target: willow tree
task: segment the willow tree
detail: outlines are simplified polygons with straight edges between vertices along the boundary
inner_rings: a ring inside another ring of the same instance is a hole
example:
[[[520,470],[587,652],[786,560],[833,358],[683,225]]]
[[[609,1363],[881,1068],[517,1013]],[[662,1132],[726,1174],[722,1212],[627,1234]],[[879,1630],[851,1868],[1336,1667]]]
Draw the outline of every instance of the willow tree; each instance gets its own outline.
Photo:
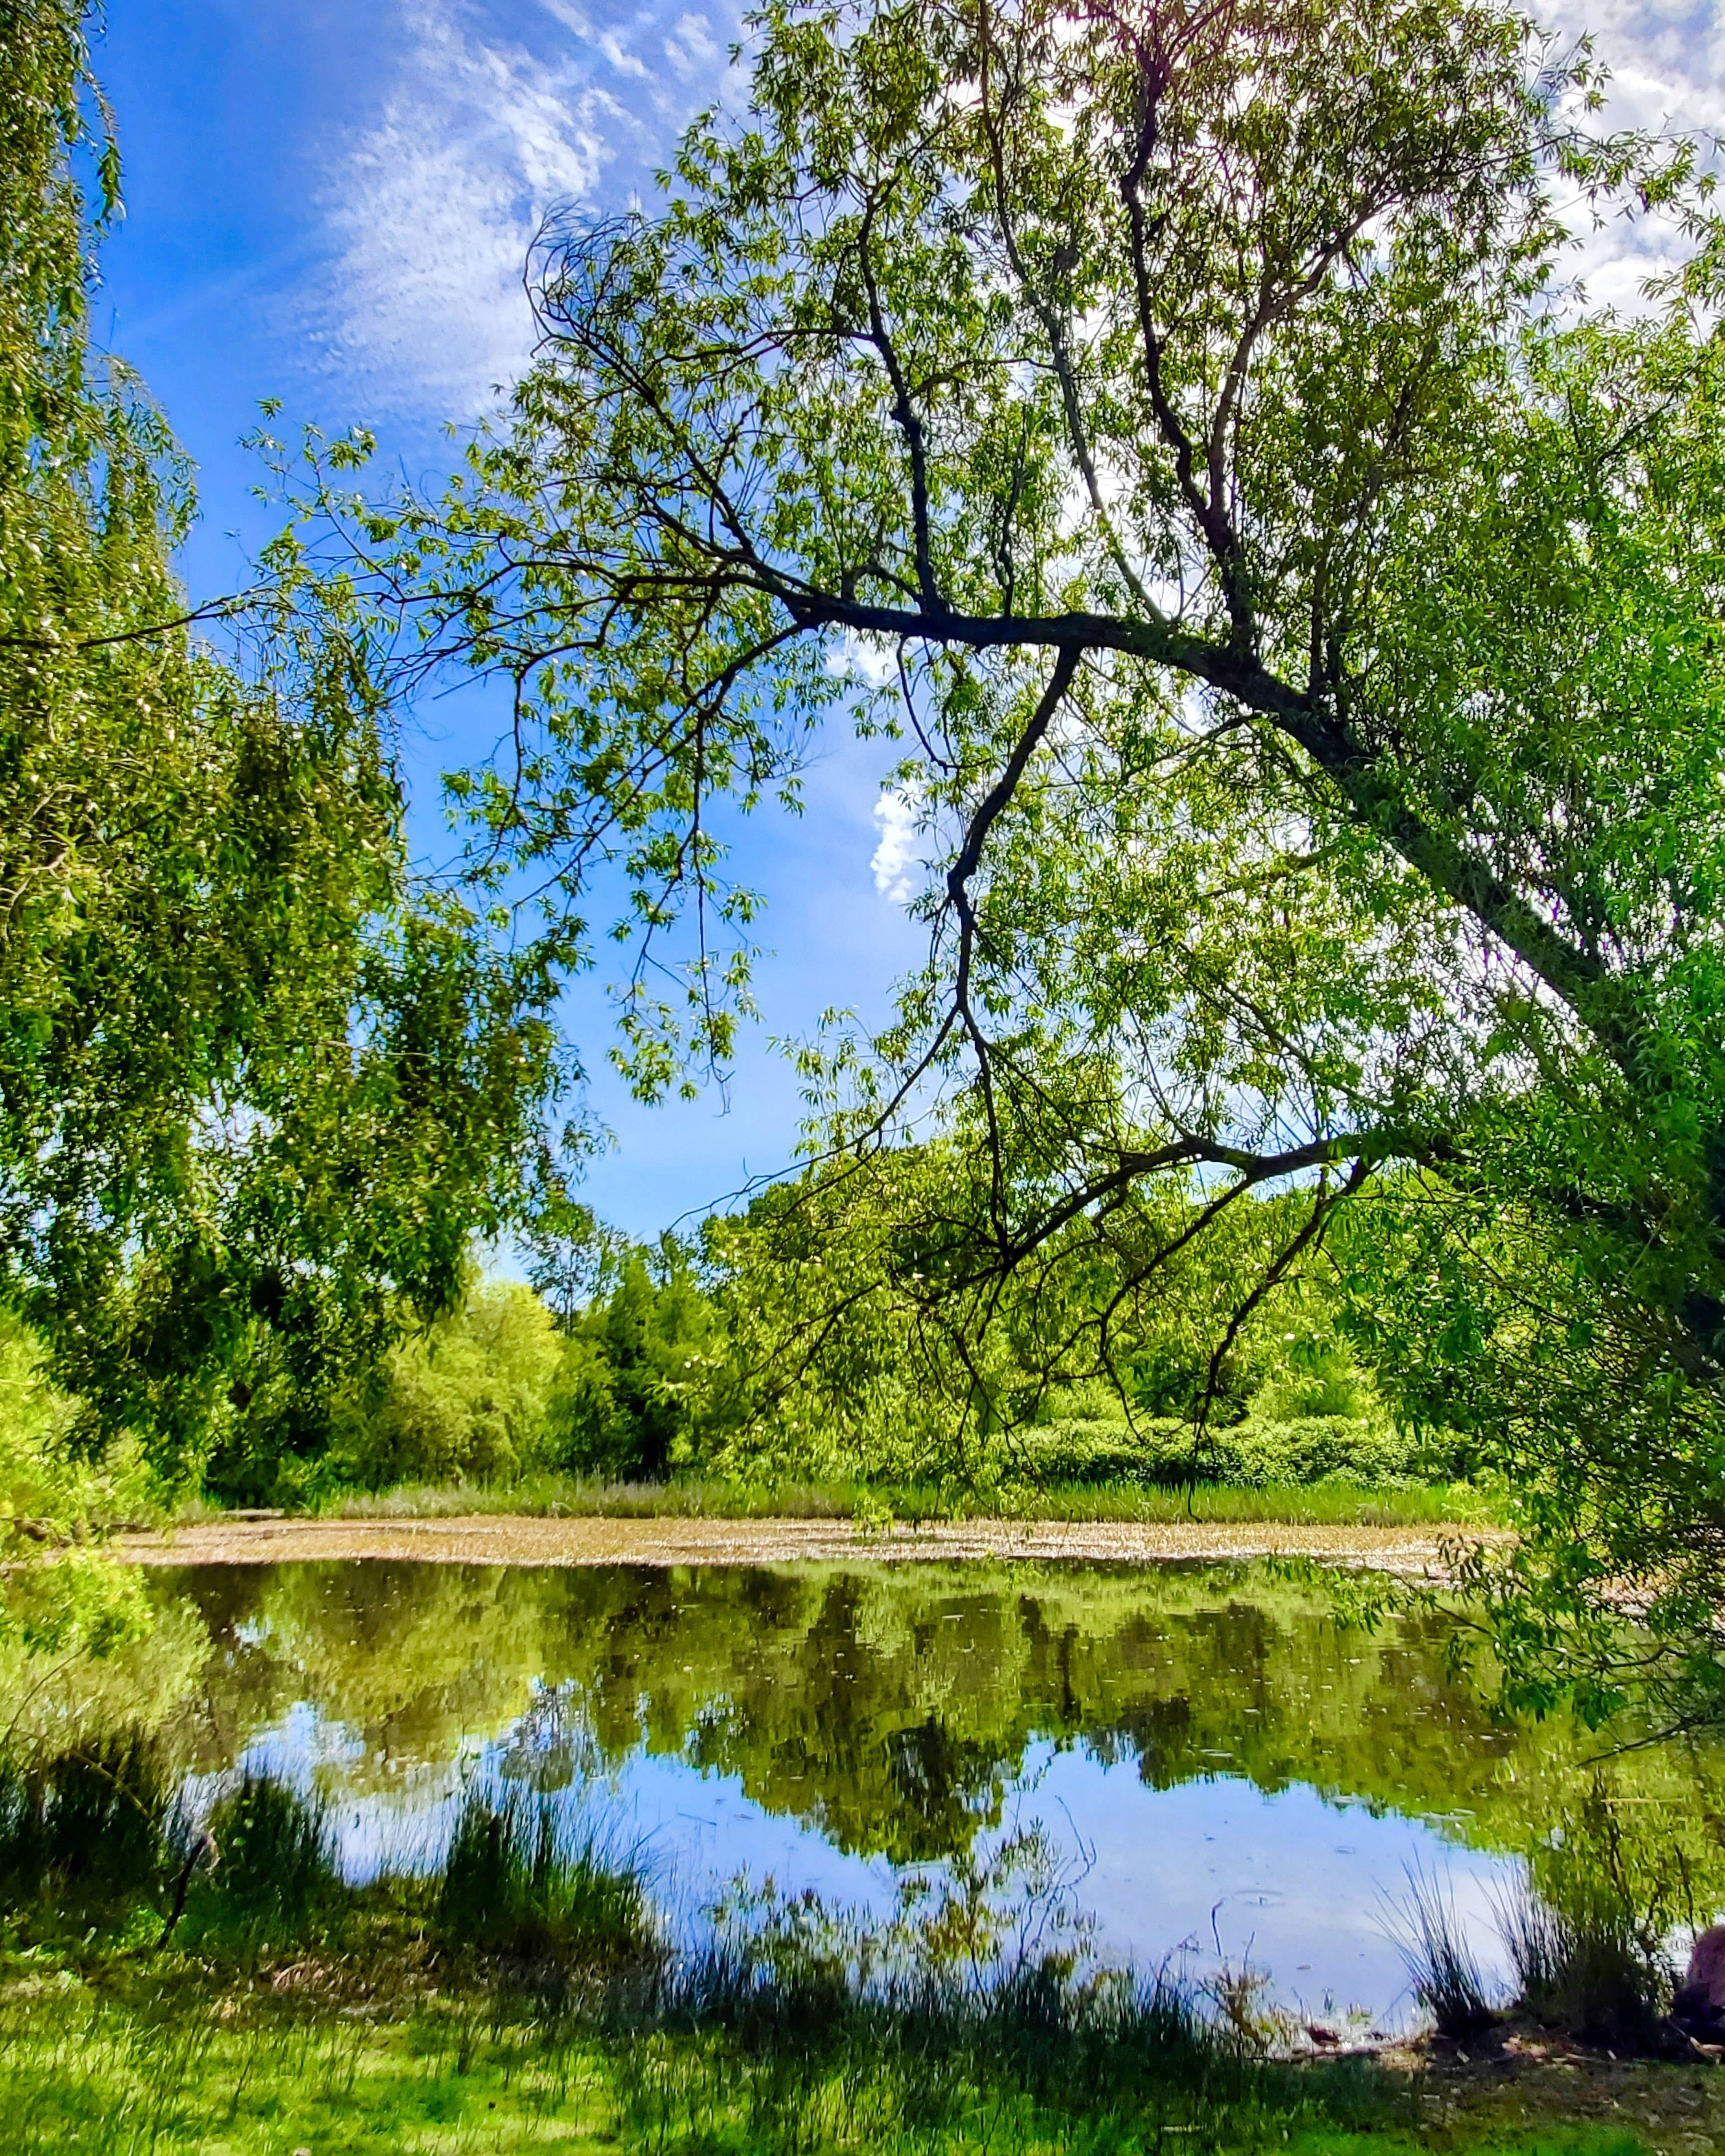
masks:
[[[747,110],[698,122],[650,211],[547,232],[534,272],[544,342],[513,409],[445,498],[372,502],[348,529],[380,596],[417,625],[416,663],[465,660],[514,683],[514,752],[470,784],[485,846],[576,910],[598,853],[627,855],[649,923],[733,902],[710,836],[713,797],[785,783],[813,731],[855,712],[901,727],[930,857],[930,957],[891,1032],[853,1058],[839,1127],[857,1193],[894,1119],[938,1109],[952,1173],[875,1240],[884,1265],[961,1340],[987,1327],[1009,1278],[1073,1316],[1056,1353],[1106,1365],[1111,1331],[1262,1194],[1260,1250],[1204,1343],[1199,1395],[1267,1295],[1329,1250],[1356,1326],[1407,1411],[1463,1429],[1522,1498],[1528,1542],[1491,1579],[1523,1696],[1574,1681],[1602,1708],[1619,1684],[1604,1581],[1633,1584],[1685,1683],[1710,1686],[1725,1556],[1725,1062],[1722,1062],[1722,352],[1706,175],[1689,149],[1593,136],[1599,79],[1503,7],[1472,1],[907,0],[876,7],[773,5],[756,18]],[[1565,268],[1589,220],[1665,218],[1678,266],[1632,316],[1594,308]],[[721,1023],[725,954],[703,937],[686,982],[697,1042]],[[637,1009],[643,1082],[663,1076],[663,1038]]]
[[[516,1199],[556,1067],[542,966],[500,957],[469,910],[420,893],[409,876],[387,711],[369,676],[363,632],[336,586],[312,588],[288,549],[274,557],[267,588],[224,613],[225,649],[204,640],[172,561],[195,510],[186,460],[136,377],[91,346],[87,311],[97,239],[117,206],[118,159],[74,0],[0,0],[0,1291],[39,1329],[90,1445],[129,1430],[172,1472],[226,1449],[231,1473],[269,1481],[276,1454],[317,1447],[333,1379],[372,1353],[405,1306],[439,1306],[458,1292],[471,1235],[494,1229]],[[8,1517],[32,1502],[10,1490]]]

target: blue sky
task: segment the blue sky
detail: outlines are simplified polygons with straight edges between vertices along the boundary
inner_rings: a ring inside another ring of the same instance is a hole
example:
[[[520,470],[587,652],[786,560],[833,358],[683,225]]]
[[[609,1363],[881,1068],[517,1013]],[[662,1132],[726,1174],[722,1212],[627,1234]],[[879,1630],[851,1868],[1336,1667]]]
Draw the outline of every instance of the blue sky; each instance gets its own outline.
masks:
[[[373,427],[388,456],[418,475],[444,469],[453,452],[442,429],[473,422],[525,362],[531,333],[519,270],[532,228],[553,202],[611,208],[647,196],[681,125],[716,96],[738,94],[726,58],[740,17],[717,0],[666,0],[638,8],[536,0],[111,0],[96,64],[116,113],[126,168],[126,222],[107,250],[96,333],[141,370],[198,463],[205,517],[183,566],[197,596],[235,588],[270,521],[248,491],[259,475],[238,444],[265,394],[284,398],[284,422]],[[832,1004],[877,1017],[921,940],[903,914],[904,849],[877,814],[886,752],[834,739],[809,776],[802,819],[763,818],[749,835],[746,879],[768,897],[757,989],[764,1015],[725,1095],[652,1111],[636,1106],[606,1069],[603,982],[585,983],[569,998],[570,1028],[593,1075],[592,1103],[618,1142],[591,1171],[588,1195],[617,1224],[644,1235],[788,1161],[799,1112],[794,1078],[767,1039],[807,1032]],[[1618,77],[1620,119],[1725,130],[1725,26],[1715,0],[1669,8],[1604,0],[1549,14],[1566,33],[1591,26]],[[407,741],[421,846],[436,848],[435,773],[482,750],[490,736],[483,701],[464,696],[415,713]],[[1630,299],[1647,264],[1608,233],[1588,249],[1594,291]]]

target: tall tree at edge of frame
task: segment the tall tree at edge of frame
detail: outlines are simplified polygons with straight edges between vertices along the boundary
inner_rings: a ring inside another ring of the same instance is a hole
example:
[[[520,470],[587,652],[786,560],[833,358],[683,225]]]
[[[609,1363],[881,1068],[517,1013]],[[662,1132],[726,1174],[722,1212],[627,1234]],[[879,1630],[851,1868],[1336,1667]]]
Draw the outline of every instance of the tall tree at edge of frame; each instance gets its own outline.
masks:
[[[710,1043],[738,965],[706,933],[731,901],[712,836],[716,798],[788,789],[817,730],[857,708],[906,741],[899,783],[923,819],[931,956],[886,1034],[810,1065],[835,1104],[826,1134],[858,1220],[903,1186],[880,1147],[914,1116],[937,1115],[945,1171],[877,1229],[880,1266],[963,1357],[1013,1301],[1070,1316],[1050,1367],[1111,1368],[1115,1333],[1259,1193],[1273,1235],[1216,1316],[1196,1382],[1207,1399],[1240,1332],[1301,1267],[1334,1265],[1348,1316],[1406,1413],[1460,1430],[1516,1493],[1523,1541],[1474,1565],[1515,1697],[1608,1712],[1651,1668],[1685,1712],[1718,1703],[1725,1577],[1725,522],[1719,243],[1696,148],[1598,136],[1599,74],[1495,0],[776,1],[755,16],[747,110],[698,121],[650,212],[547,230],[536,265],[541,357],[445,496],[319,496],[416,668],[465,664],[511,681],[514,757],[465,783],[485,856],[539,875],[554,935],[603,855],[627,860],[651,932],[686,911],[701,924],[684,1011],[642,995],[633,1012],[638,1082],[665,1083],[677,1026]],[[1669,221],[1678,264],[1631,316],[1590,305],[1564,267],[1588,218]],[[1627,1649],[1614,1614],[1628,1594],[1665,1651]]]
[[[317,1450],[330,1385],[413,1310],[445,1306],[459,1291],[471,1241],[508,1219],[542,1147],[541,1116],[559,1073],[542,957],[509,957],[470,908],[418,891],[408,872],[386,706],[372,679],[363,627],[337,584],[314,588],[289,553],[275,557],[272,586],[224,615],[225,657],[204,639],[171,562],[195,511],[187,462],[136,377],[90,343],[87,304],[96,240],[119,204],[116,137],[90,71],[84,11],[69,0],[3,0],[0,46],[0,1284],[45,1337],[54,1373],[82,1403],[85,1443],[130,1430],[172,1475],[213,1462],[235,1486],[270,1489],[294,1456]]]

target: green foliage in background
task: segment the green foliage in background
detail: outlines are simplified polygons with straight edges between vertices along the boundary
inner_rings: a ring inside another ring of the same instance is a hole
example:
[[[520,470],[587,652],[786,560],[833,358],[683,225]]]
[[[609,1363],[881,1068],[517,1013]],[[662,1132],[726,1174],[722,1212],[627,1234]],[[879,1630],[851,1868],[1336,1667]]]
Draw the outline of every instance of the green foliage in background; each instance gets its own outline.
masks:
[[[531,1286],[505,1281],[473,1286],[455,1308],[398,1341],[335,1402],[329,1446],[307,1463],[300,1478],[279,1470],[273,1495],[290,1502],[348,1488],[381,1491],[397,1485],[470,1484],[504,1490],[535,1474],[565,1473],[624,1478],[660,1478],[697,1462],[717,1414],[722,1342],[719,1318],[684,1260],[625,1247],[607,1289],[567,1315],[563,1331]],[[206,1486],[224,1495],[219,1477],[209,1476]]]
[[[726,1419],[728,1360],[721,1318],[696,1281],[686,1257],[670,1245],[658,1253],[634,1250],[624,1260],[611,1292],[590,1303],[567,1335],[550,1413],[546,1463],[565,1470],[619,1477],[661,1477],[675,1467],[687,1467],[711,1456],[713,1438]]]
[[[1315,1260],[1286,1270],[1279,1295],[1230,1326],[1240,1281],[1271,1260],[1296,1209],[1287,1199],[1249,1197],[1168,1267],[1162,1294],[1143,1297],[1116,1255],[1092,1251],[1086,1264],[1029,1268],[998,1283],[985,1332],[973,1333],[959,1307],[927,1287],[947,1260],[918,1234],[950,1196],[951,1149],[896,1147],[867,1161],[814,1169],[756,1198],[743,1214],[710,1218],[701,1230],[702,1275],[724,1332],[696,1439],[696,1458],[712,1468],[933,1481],[973,1491],[1013,1481],[1047,1486],[1123,1479],[1168,1485],[1311,1483],[1337,1475],[1365,1483],[1450,1479],[1471,1471],[1471,1448],[1441,1424],[1416,1430],[1397,1416],[1349,1332],[1332,1268]]]
[[[321,1481],[376,1489],[402,1482],[510,1481],[537,1462],[543,1453],[552,1390],[565,1356],[550,1314],[530,1287],[515,1281],[475,1287],[449,1315],[399,1342],[337,1406],[330,1453],[316,1466]]]
[[[707,1221],[698,1248],[614,1246],[599,1271],[596,1293],[557,1320],[529,1285],[506,1281],[474,1286],[457,1308],[396,1343],[336,1402],[330,1445],[295,1475],[282,1466],[271,1492],[279,1502],[327,1502],[342,1491],[461,1486],[501,1494],[549,1476],[648,1483],[716,1475],[745,1485],[801,1478],[855,1484],[927,1481],[963,1500],[1097,1485],[1294,1486],[1336,1480],[1383,1488],[1450,1478],[1462,1466],[1455,1442],[1399,1429],[1318,1291],[1292,1297],[1276,1313],[1283,1329],[1261,1324],[1245,1335],[1230,1366],[1228,1406],[1199,1424],[1178,1387],[1158,1382],[1158,1343],[1139,1343],[1146,1383],[1126,1404],[1097,1380],[1050,1387],[1030,1346],[989,1364],[993,1395],[960,1468],[951,1430],[975,1415],[976,1369],[933,1353],[907,1310],[885,1295],[866,1296],[811,1355],[799,1333],[801,1281],[753,1215]],[[996,1348],[1020,1344],[1001,1326]]]

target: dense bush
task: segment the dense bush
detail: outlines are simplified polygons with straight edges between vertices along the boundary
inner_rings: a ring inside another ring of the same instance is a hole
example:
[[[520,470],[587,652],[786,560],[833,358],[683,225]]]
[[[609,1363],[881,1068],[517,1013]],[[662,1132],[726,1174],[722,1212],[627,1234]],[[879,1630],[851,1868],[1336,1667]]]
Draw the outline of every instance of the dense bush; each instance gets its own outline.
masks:
[[[403,1481],[507,1481],[537,1460],[544,1443],[550,1404],[563,1352],[550,1314],[531,1289],[519,1282],[499,1281],[476,1289],[454,1314],[394,1348],[340,1409],[326,1472],[335,1481],[373,1489]]]
[[[1426,1463],[1414,1441],[1382,1417],[1309,1414],[1277,1421],[1253,1414],[1238,1424],[1200,1429],[1189,1421],[1162,1418],[1132,1427],[1118,1419],[1085,1419],[1058,1422],[1024,1433],[1013,1449],[1028,1475],[1051,1484],[1221,1482],[1250,1487],[1290,1486],[1333,1479],[1370,1486],[1394,1485],[1420,1478]]]

